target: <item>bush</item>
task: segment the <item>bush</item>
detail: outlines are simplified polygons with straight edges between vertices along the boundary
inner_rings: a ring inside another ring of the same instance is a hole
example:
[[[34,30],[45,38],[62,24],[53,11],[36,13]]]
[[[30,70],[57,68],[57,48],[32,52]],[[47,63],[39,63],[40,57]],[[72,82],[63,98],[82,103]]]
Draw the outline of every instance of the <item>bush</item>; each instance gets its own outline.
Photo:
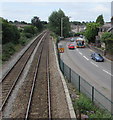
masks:
[[[92,104],[91,100],[85,97],[83,97],[85,96],[81,94],[79,100],[76,101],[76,105],[79,109],[84,110],[86,110],[87,111],[92,109]]]
[[[9,42],[12,42],[17,44],[20,37],[20,33],[16,26],[12,25],[5,20],[2,20],[2,44],[5,44]]]
[[[16,52],[15,45],[12,43],[8,43],[4,45],[3,44],[2,51],[3,51],[2,56],[2,60],[5,61],[9,59],[12,54],[14,54],[15,50]]]
[[[81,114],[81,113],[86,115],[90,118],[99,118],[97,119],[103,118],[107,118],[109,120],[110,119],[111,120],[111,118],[112,118],[110,113],[108,111],[101,109],[100,110],[97,106],[93,105],[93,104],[90,99],[85,96],[86,95],[80,94],[79,99],[74,99],[76,100],[72,103],[74,103],[74,107],[75,111],[79,111],[79,114]]]
[[[28,40],[27,39],[25,36],[21,36],[20,40],[19,38],[19,42],[23,47],[25,45]]]
[[[34,36],[30,33],[25,33],[25,37],[28,38],[30,38]]]
[[[33,35],[37,33],[38,29],[35,27],[31,25],[29,26],[25,26],[23,32],[25,33],[29,33]]]

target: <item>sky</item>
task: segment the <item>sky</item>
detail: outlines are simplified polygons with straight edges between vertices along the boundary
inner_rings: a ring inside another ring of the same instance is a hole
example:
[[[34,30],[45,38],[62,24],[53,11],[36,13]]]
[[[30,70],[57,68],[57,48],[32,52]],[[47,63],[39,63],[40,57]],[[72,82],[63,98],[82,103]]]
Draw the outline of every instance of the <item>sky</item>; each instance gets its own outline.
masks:
[[[4,19],[8,19],[8,21],[13,21],[15,20],[28,22],[30,23],[32,18],[35,16],[37,16],[43,21],[48,21],[48,17],[50,16],[53,11],[58,11],[60,8],[64,12],[66,16],[70,17],[70,21],[81,21],[79,22],[86,21],[96,21],[96,18],[100,15],[102,14],[106,22],[109,22],[111,18],[111,1],[109,0],[102,0],[105,2],[103,2],[100,0],[98,0],[98,2],[95,0],[97,2],[91,1],[93,2],[87,1],[84,2],[81,0],[75,2],[71,0],[68,0],[68,2],[65,0],[62,2],[58,0],[53,2],[50,2],[53,0],[46,0],[46,2],[43,0],[40,2],[41,1],[32,0],[32,2],[30,2],[26,0],[12,0],[9,2],[8,0],[4,0],[4,2],[2,1],[0,5],[0,17],[3,17]]]

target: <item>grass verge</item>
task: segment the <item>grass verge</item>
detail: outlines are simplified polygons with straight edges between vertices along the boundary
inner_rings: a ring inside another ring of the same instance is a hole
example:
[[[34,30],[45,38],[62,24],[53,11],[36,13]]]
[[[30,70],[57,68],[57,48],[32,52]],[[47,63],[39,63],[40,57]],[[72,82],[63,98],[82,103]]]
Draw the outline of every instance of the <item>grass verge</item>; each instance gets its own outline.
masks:
[[[82,120],[82,119],[93,120],[113,120],[113,116],[106,110],[100,109],[99,107],[92,103],[92,102],[87,96],[83,94],[78,92],[72,84],[73,83],[69,83],[67,82],[68,87],[69,91],[72,101],[76,116],[77,116],[77,119]]]

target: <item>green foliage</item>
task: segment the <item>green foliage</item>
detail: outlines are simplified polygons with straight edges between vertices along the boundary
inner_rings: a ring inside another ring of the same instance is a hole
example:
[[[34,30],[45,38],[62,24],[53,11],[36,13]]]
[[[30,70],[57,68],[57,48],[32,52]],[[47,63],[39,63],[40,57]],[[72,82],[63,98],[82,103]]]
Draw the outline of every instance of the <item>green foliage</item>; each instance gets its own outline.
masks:
[[[86,30],[84,34],[88,41],[88,43],[92,43],[90,42],[94,43],[95,41],[96,34],[97,36],[98,34],[99,28],[98,30],[99,26],[99,23],[88,23],[86,26]]]
[[[14,44],[10,42],[11,43],[8,43],[4,45],[3,44],[2,51],[2,60],[5,61],[9,59],[11,55],[15,52],[15,45]]]
[[[3,49],[2,56],[2,60],[3,62],[9,59],[11,55],[12,55],[17,51],[23,46],[27,44],[26,43],[31,39],[28,38],[31,38],[39,32],[37,27],[31,25],[27,25],[28,24],[23,21],[21,22],[22,24],[26,24],[26,27],[25,25],[24,29],[20,29],[18,30],[16,26],[12,24],[17,23],[19,24],[21,23],[17,21],[14,21],[14,23],[12,21],[8,22],[8,21],[2,18],[0,18],[0,23],[2,23],[2,32],[0,28],[0,34],[3,34],[2,35],[2,42],[0,40],[0,43],[4,43],[3,44],[3,45],[2,49],[3,47],[2,51]],[[0,35],[0,39],[1,39],[1,35]],[[42,23],[46,24],[45,22]]]
[[[10,42],[16,43],[17,44],[20,37],[20,33],[16,26],[9,24],[7,20],[2,19],[2,43],[4,44]]]
[[[33,26],[29,25],[31,26],[26,26],[24,27],[24,31],[22,32],[26,33],[29,33],[33,35],[37,32],[37,28]]]
[[[84,25],[86,23],[82,23],[78,21],[72,21],[71,23],[75,25]]]
[[[99,15],[96,20],[96,23],[99,23],[101,26],[105,24],[104,23],[103,15]]]
[[[25,26],[23,32],[23,33],[26,38],[30,38],[34,36],[33,35],[37,33],[38,29],[35,27],[31,25],[27,26]]]
[[[25,45],[28,40],[24,35],[21,35],[21,37],[19,41],[19,42],[23,47]]]
[[[84,95],[82,94],[81,93],[78,100],[77,98],[74,102],[74,106],[75,110],[79,110],[79,112],[83,114],[88,115],[89,118],[94,118],[99,119],[102,118],[100,119],[105,118],[106,118],[110,120],[111,119],[111,115],[108,111],[101,109],[100,109],[91,102],[91,100]]]
[[[103,118],[105,119],[106,118],[108,120],[112,120],[111,115],[111,114],[105,111],[101,110],[96,110],[94,114],[89,114],[90,118],[97,118],[95,119],[99,120]]]
[[[113,36],[110,32],[106,32],[102,34],[101,41],[105,43],[106,48],[106,52],[107,52],[113,55]]]
[[[79,100],[77,100],[75,104],[76,104],[77,108],[83,110],[87,110],[85,111],[91,110],[92,106],[92,104],[90,100],[91,99],[86,98],[85,96],[81,94]]]
[[[113,38],[113,36],[110,32],[106,32],[102,34],[101,41],[105,42],[106,43],[107,43],[107,39],[112,38]]]
[[[30,33],[25,33],[25,37],[28,38],[30,38],[34,36]]]
[[[38,28],[39,32],[40,31],[43,29],[43,25],[39,18],[40,17],[34,16],[31,20],[32,25]]]
[[[60,8],[57,13],[57,11],[52,12],[52,13],[49,17],[49,29],[59,36],[61,36],[61,21],[62,23],[62,29],[64,30],[62,30],[64,38],[65,37],[69,35],[70,27],[69,18],[67,16],[66,17],[64,13]]]

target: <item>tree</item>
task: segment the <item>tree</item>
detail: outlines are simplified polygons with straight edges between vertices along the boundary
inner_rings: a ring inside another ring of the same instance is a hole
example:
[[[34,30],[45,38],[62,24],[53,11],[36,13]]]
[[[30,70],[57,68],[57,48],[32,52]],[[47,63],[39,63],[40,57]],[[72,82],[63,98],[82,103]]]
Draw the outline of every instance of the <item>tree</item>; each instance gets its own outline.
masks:
[[[106,51],[106,52],[110,52],[108,53],[113,54],[113,36],[110,32],[106,32],[102,34],[101,41],[105,43]]]
[[[25,26],[23,31],[26,37],[29,38],[33,36],[33,35],[37,33],[38,29],[37,31],[37,28],[31,25],[27,26]]]
[[[18,43],[19,41],[20,35],[19,31],[16,26],[10,24],[10,22],[9,24],[7,20],[2,19],[2,43],[4,44],[9,42]]]
[[[27,22],[23,21],[19,22],[22,24],[27,24]]]
[[[78,21],[72,21],[74,22],[70,22],[73,23],[75,25],[82,25],[82,23]]]
[[[30,33],[34,35],[36,33],[35,28],[36,27],[29,25],[31,26],[26,26],[24,27],[24,31],[22,32],[29,33]]]
[[[69,17],[65,16],[64,12],[60,9],[59,9],[57,13],[57,11],[53,11],[51,15],[49,17],[49,26],[50,30],[54,32],[59,36],[61,35],[61,19],[63,24],[62,25],[63,31],[62,29],[63,35],[64,37],[68,36],[70,31],[70,28]]]
[[[113,36],[110,32],[106,32],[102,34],[101,41],[106,42],[106,39],[111,38]]]
[[[87,39],[88,39],[88,43],[92,43],[90,42],[94,43],[95,42],[95,38],[98,34],[99,28],[99,23],[87,23],[86,28],[86,30],[84,34]]]
[[[34,16],[31,20],[32,25],[36,26],[37,27],[40,32],[43,28],[42,24],[39,18],[40,17]]]
[[[96,23],[99,23],[101,26],[105,24],[104,23],[103,15],[99,15],[96,20]]]

